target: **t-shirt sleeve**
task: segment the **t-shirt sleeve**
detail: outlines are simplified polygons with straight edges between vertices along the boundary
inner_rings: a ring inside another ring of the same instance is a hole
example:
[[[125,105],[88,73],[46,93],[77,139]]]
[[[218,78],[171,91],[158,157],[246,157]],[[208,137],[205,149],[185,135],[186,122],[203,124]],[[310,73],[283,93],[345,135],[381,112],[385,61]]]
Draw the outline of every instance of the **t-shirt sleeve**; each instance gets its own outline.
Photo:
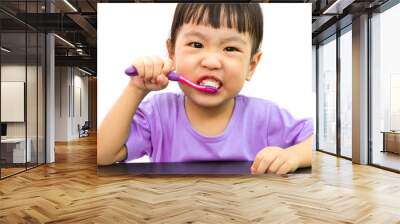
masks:
[[[303,141],[313,134],[314,132],[313,122],[312,118],[297,119],[291,114],[287,110],[280,108],[276,105],[271,108],[269,115],[268,132],[267,139],[268,137],[268,145],[273,146],[277,146],[282,148],[286,148],[297,144]]]
[[[145,101],[140,104],[135,113],[132,120],[128,137],[125,144],[127,149],[127,158],[123,161],[126,162],[139,158],[145,155],[151,156],[152,152],[150,121],[151,121],[150,117],[154,115],[152,105],[149,101]]]

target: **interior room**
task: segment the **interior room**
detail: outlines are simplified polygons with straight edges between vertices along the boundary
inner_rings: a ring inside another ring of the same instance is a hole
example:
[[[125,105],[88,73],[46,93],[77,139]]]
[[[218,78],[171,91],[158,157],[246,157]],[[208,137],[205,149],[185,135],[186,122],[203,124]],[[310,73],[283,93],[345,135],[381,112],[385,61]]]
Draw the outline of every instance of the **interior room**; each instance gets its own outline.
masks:
[[[98,106],[99,96],[112,96],[113,92],[107,89],[112,83],[100,84],[102,62],[97,54],[98,43],[106,41],[98,34],[99,6],[158,4],[169,4],[177,1],[97,0],[1,0],[0,5],[0,95],[1,99],[0,190],[0,223],[54,223],[58,222],[133,223],[327,223],[400,223],[400,217],[400,146],[400,47],[398,27],[400,23],[400,2],[396,0],[298,0],[234,1],[238,3],[283,4],[304,5],[310,9],[311,25],[311,70],[308,92],[312,93],[311,108],[303,101],[304,111],[312,111],[314,125],[311,166],[281,175],[268,173],[256,175],[250,173],[251,161],[237,165],[231,161],[229,168],[209,163],[200,167],[179,163],[173,168],[167,164],[141,163],[149,160],[139,160],[130,166],[120,162],[105,166],[98,166],[97,153],[98,129],[104,117]],[[285,29],[284,22],[290,19],[290,14],[283,14],[280,21],[275,21],[279,29]],[[124,56],[122,52],[113,56],[120,62]],[[115,29],[128,29],[115,23]],[[111,42],[107,47],[111,48],[119,44]],[[192,169],[198,173],[187,172]]]

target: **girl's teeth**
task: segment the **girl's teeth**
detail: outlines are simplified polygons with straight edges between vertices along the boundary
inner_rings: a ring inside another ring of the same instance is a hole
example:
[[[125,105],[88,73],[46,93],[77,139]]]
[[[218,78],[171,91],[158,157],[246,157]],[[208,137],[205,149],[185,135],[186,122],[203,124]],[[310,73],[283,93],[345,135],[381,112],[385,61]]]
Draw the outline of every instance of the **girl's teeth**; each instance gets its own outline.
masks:
[[[219,82],[216,81],[211,79],[207,79],[203,80],[200,84],[203,86],[210,86],[215,88],[219,88],[220,86]]]

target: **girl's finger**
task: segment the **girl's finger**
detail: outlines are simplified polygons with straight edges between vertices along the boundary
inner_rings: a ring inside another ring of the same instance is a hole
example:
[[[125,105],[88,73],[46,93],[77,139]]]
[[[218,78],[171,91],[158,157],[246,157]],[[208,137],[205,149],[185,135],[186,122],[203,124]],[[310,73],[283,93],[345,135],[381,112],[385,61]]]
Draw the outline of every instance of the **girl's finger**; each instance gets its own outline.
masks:
[[[139,58],[135,59],[133,63],[131,64],[137,69],[138,75],[141,79],[144,79],[145,76],[144,71],[144,64],[142,56],[141,58]]]
[[[160,88],[165,88],[168,84],[169,81],[167,77],[163,75],[158,75],[157,78],[157,82],[160,86]]]
[[[277,158],[277,155],[272,153],[266,153],[266,154],[263,159],[260,165],[259,166],[258,170],[262,172],[263,173],[265,173],[274,162]],[[263,165],[261,169],[260,168],[261,165]]]
[[[288,162],[287,162],[283,164],[280,168],[277,173],[277,175],[282,175],[287,174],[290,170],[290,166]]]
[[[256,171],[258,168],[259,164],[262,159],[262,155],[263,151],[259,151],[261,152],[258,152],[251,167],[252,170]]]
[[[266,158],[265,158],[261,160],[256,170],[257,175],[258,174],[262,174],[265,173],[265,172],[267,169],[269,165],[268,162],[269,160]]]
[[[145,74],[144,78],[146,82],[150,82],[153,77],[153,66],[154,68],[153,62],[150,57],[145,57],[143,58],[144,68],[144,74]]]
[[[164,65],[164,59],[163,61],[160,57],[154,56],[153,58],[152,56],[153,66],[154,64],[153,73],[154,80],[156,80],[158,75],[160,75],[162,73],[162,69]]]
[[[277,173],[277,172],[284,163],[285,165],[286,160],[287,159],[285,159],[280,156],[279,157],[278,156],[270,166],[267,171],[269,172],[267,173]]]
[[[165,59],[163,68],[162,69],[162,73],[165,75],[167,75],[169,72],[174,70],[175,69],[173,65],[173,61],[171,59],[167,58],[168,59]]]

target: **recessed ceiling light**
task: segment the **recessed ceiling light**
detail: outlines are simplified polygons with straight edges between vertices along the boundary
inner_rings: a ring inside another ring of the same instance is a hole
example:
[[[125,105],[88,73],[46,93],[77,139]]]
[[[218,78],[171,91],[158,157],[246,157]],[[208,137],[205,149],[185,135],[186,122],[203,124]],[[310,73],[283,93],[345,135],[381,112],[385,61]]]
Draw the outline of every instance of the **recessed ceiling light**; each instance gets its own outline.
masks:
[[[7,53],[10,53],[12,51],[4,47],[1,47],[1,51],[3,51]]]
[[[69,0],[64,0],[64,1],[73,11],[78,12],[78,10],[69,2],[67,1]]]
[[[354,2],[356,0],[337,0],[327,8],[322,14],[342,14],[344,9]]]
[[[93,75],[87,71],[82,69],[78,67],[77,66],[78,70],[79,70],[84,73],[89,75],[89,76]]]
[[[60,36],[56,34],[53,35],[68,45],[74,48],[75,48],[75,45],[74,45],[65,39]]]

